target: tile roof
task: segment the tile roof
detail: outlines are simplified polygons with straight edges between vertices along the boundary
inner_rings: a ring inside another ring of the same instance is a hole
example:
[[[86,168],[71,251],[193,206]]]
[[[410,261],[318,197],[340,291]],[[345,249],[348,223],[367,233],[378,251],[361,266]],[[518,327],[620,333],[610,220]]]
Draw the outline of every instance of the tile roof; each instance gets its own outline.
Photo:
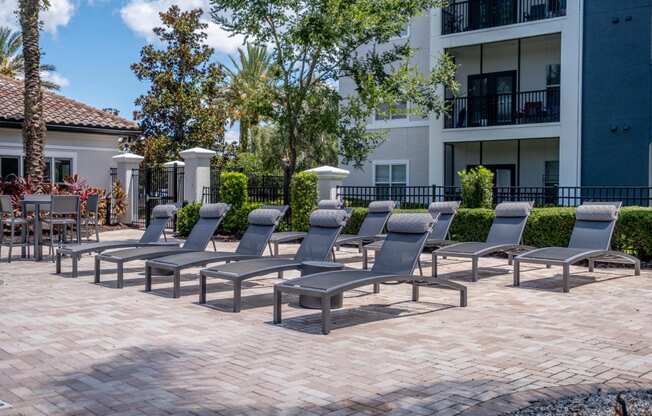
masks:
[[[140,130],[137,123],[130,121],[106,111],[101,110],[62,96],[49,91],[44,91],[44,113],[47,126],[98,128],[102,129],[127,130],[136,132]],[[0,75],[0,121],[19,122],[23,120],[23,81]]]

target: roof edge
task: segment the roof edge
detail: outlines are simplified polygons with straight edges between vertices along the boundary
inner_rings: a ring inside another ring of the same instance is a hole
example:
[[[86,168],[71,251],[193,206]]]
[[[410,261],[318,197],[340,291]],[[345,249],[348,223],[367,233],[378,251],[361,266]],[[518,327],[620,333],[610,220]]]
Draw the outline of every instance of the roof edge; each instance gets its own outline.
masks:
[[[143,133],[140,129],[122,129],[106,127],[102,128],[98,127],[94,127],[80,126],[46,123],[46,129],[53,131],[58,131],[82,133],[99,134],[118,136],[137,136]],[[0,127],[22,129],[22,121],[16,121],[0,120]]]

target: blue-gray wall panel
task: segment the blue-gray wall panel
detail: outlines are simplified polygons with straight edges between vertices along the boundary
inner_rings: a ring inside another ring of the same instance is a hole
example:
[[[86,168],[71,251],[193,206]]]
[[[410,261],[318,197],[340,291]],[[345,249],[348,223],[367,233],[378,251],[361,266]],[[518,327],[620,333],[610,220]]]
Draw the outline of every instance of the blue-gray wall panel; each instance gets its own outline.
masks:
[[[649,146],[652,129],[651,118],[651,26],[651,0],[589,0],[584,2],[583,106],[582,123],[582,185],[617,185],[646,186],[649,181]],[[614,18],[618,18],[618,23],[614,23]],[[612,127],[618,127],[614,133]]]

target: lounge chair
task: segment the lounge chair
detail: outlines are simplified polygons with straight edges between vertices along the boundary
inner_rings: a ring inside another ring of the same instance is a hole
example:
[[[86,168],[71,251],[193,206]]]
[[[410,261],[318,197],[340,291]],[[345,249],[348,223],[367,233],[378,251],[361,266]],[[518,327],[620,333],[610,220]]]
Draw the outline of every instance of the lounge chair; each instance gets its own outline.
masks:
[[[205,266],[215,263],[230,262],[259,258],[263,255],[269,239],[282,217],[282,210],[275,208],[271,209],[257,209],[252,211],[248,217],[249,224],[237,247],[235,252],[212,252],[206,251],[188,252],[162,257],[147,261],[145,267],[146,276],[145,285],[145,291],[151,291],[152,279],[152,269],[169,271],[173,273],[174,288],[173,297],[177,299],[180,295],[180,274],[182,270],[194,267]]]
[[[460,201],[449,201],[445,202],[435,202],[431,203],[428,209],[429,213],[437,220],[432,232],[426,241],[424,248],[437,248],[455,243],[455,242],[448,239],[451,225],[459,207]],[[363,269],[368,270],[368,255],[369,251],[374,251],[374,259],[381,249],[383,244],[383,240],[379,240],[372,243],[365,245],[362,250],[363,258]],[[423,274],[420,261],[417,261],[421,276]]]
[[[339,249],[340,246],[357,244],[359,252],[362,252],[364,245],[376,241],[384,240],[385,236],[382,234],[396,204],[394,201],[374,201],[369,204],[367,214],[364,218],[357,235],[343,235],[339,236],[335,244],[335,248]],[[333,251],[333,261],[335,261],[335,251]]]
[[[180,247],[176,246],[172,247],[144,247],[112,251],[105,253],[98,254],[95,258],[95,283],[100,283],[101,267],[101,261],[111,262],[117,264],[117,288],[123,288],[123,267],[125,263],[141,260],[143,261],[175,254],[190,252],[200,252],[205,250],[211,240],[214,233],[230,208],[230,205],[221,203],[203,205],[199,211],[199,219],[192,229],[184,244]]]
[[[472,281],[476,282],[478,278],[478,262],[480,257],[498,253],[507,253],[511,265],[514,252],[523,251],[532,248],[521,245],[523,233],[532,208],[532,202],[506,202],[498,205],[495,210],[495,218],[489,232],[486,242],[466,242],[453,244],[433,251],[432,256],[432,276],[437,277],[437,257],[472,258]]]
[[[281,323],[282,292],[297,294],[301,297],[315,298],[322,314],[322,333],[326,334],[330,333],[330,311],[333,303],[340,303],[344,292],[365,286],[374,285],[374,292],[378,292],[380,283],[393,282],[412,283],[412,301],[418,301],[420,283],[426,283],[430,286],[456,290],[460,291],[460,305],[464,308],[467,304],[467,291],[464,286],[443,279],[427,278],[412,275],[418,259],[435,222],[432,216],[426,213],[416,214],[393,214],[387,223],[388,234],[377,258],[371,270],[348,270],[324,272],[298,278],[274,285],[274,323]]]
[[[611,251],[611,242],[617,220],[620,203],[587,203],[577,208],[576,215],[576,222],[567,248],[557,247],[551,247],[532,250],[515,257],[514,262],[514,273],[513,278],[514,286],[520,286],[520,263],[531,263],[544,264],[549,267],[553,265],[563,266],[563,292],[569,292],[570,266],[584,260],[588,260],[589,271],[593,273],[595,260],[614,263],[622,263],[634,265],[636,277],[640,275],[640,260],[634,257],[621,252]]]
[[[82,255],[88,253],[100,253],[104,251],[125,248],[149,246],[170,246],[174,245],[178,246],[179,242],[168,242],[165,230],[167,223],[174,215],[177,209],[176,205],[158,205],[153,209],[150,222],[139,240],[128,240],[97,242],[81,244],[75,244],[65,245],[57,249],[56,260],[56,274],[61,273],[61,265],[63,256],[69,256],[72,260],[72,277],[78,277],[78,263]],[[159,241],[162,234],[165,241]]]
[[[238,262],[200,270],[200,287],[199,304],[206,304],[207,281],[208,277],[228,280],[232,281],[234,293],[233,298],[233,312],[241,312],[241,292],[242,282],[251,278],[272,273],[280,273],[287,270],[301,270],[305,262],[325,262],[330,257],[333,246],[348,218],[348,214],[342,210],[324,210],[318,209],[310,215],[310,227],[298,250],[297,254],[292,258],[270,257]],[[344,267],[340,263],[337,267]]]
[[[286,231],[282,232],[275,232],[270,239],[269,244],[270,255],[275,256],[279,256],[279,245],[285,243],[297,243],[303,240],[306,236],[306,232],[296,231]],[[318,209],[334,209],[336,210],[343,209],[343,203],[339,200],[321,200],[318,204]]]

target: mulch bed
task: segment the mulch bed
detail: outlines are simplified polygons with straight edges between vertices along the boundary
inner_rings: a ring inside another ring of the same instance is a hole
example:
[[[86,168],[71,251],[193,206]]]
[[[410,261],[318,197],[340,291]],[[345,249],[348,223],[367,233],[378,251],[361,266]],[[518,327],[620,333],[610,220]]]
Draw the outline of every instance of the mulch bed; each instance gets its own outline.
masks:
[[[508,414],[512,416],[625,416],[652,416],[652,390],[650,391],[635,391],[605,394],[600,392],[592,394],[568,398],[557,401],[545,402],[538,402],[524,409]]]

